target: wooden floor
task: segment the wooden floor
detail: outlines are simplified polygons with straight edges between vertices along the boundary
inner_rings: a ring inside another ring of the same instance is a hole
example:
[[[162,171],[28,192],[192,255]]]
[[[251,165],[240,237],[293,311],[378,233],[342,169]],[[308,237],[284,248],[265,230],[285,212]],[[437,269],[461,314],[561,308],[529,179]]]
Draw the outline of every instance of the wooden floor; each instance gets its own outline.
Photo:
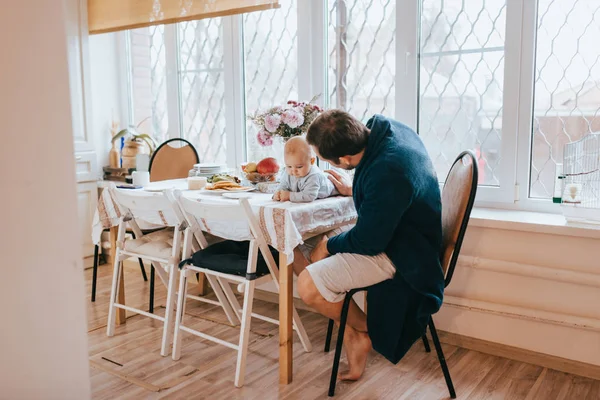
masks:
[[[236,355],[235,351],[184,333],[181,359],[176,362],[159,354],[162,325],[157,321],[137,315],[130,316],[124,326],[117,327],[115,337],[107,337],[105,328],[110,288],[110,266],[102,265],[99,270],[97,298],[95,304],[88,301],[92,270],[86,270],[91,383],[94,399],[258,399],[325,399],[333,354],[322,353],[327,322],[324,317],[305,311],[300,313],[314,348],[312,353],[304,353],[296,336],[294,348],[294,383],[286,386],[278,385],[278,326],[253,319],[245,386],[238,390],[233,383]],[[536,366],[447,345],[443,346],[459,399],[600,399],[600,382]],[[354,383],[338,383],[336,399],[445,399],[449,396],[435,353],[426,353],[419,341],[399,364],[395,366],[374,353],[369,360],[367,371],[361,381]],[[237,329],[230,326],[221,310],[214,306],[188,300],[186,324],[226,340],[237,341]],[[149,283],[143,280],[137,263],[126,263],[126,304],[145,309],[148,303]],[[163,313],[166,291],[157,276],[156,289],[156,313]],[[277,305],[256,300],[258,312],[277,318]]]

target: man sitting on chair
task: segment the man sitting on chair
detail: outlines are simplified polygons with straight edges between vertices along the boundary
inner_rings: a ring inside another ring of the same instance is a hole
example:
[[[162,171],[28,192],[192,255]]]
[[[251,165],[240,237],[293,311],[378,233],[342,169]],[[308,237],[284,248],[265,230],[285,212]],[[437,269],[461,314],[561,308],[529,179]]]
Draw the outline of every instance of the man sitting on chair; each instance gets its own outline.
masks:
[[[368,312],[367,316],[352,300],[349,311],[344,341],[350,370],[340,374],[340,380],[358,380],[364,372],[368,353],[373,348],[393,363],[397,363],[424,332],[431,315],[439,310],[443,298],[444,278],[439,259],[442,243],[441,199],[438,181],[431,161],[423,144],[417,134],[405,125],[377,114],[369,120],[366,126],[346,112],[339,110],[329,110],[320,115],[311,125],[307,134],[307,140],[321,159],[337,167],[347,170],[355,169],[353,184],[347,177],[329,170],[331,180],[342,195],[353,196],[358,216],[357,223],[352,229],[331,238],[323,237],[310,254],[311,262],[300,274],[298,280],[298,291],[304,302],[326,316],[339,322],[344,296],[350,289],[372,286],[368,292]]]

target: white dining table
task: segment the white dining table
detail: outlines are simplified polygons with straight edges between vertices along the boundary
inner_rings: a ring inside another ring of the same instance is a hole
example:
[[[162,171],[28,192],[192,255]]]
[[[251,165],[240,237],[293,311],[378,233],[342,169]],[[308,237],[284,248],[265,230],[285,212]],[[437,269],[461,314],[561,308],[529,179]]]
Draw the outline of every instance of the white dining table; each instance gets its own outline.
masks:
[[[267,242],[279,252],[279,322],[280,350],[279,359],[280,383],[287,384],[292,382],[293,361],[292,357],[293,343],[292,307],[293,295],[293,272],[290,265],[293,260],[294,249],[306,239],[339,227],[355,223],[357,216],[352,197],[332,197],[308,203],[277,202],[272,200],[272,195],[248,191],[247,196]],[[121,214],[116,203],[108,190],[104,189],[100,196],[92,227],[92,238],[95,244],[100,243],[102,231],[110,230],[111,249],[111,260],[114,260],[114,253],[116,245],[117,228]],[[142,189],[129,189],[151,194],[168,189],[180,190],[182,196],[218,203],[230,203],[239,201],[207,190],[187,190],[187,183],[185,179],[179,179],[152,183]],[[248,227],[241,225],[223,224],[216,221],[202,221],[202,229],[215,236],[232,240],[250,240]],[[164,221],[164,215],[149,217],[139,225],[143,230],[167,225],[169,221]],[[125,304],[124,277],[120,277],[119,302]],[[126,322],[124,310],[117,315],[117,323],[122,324]]]

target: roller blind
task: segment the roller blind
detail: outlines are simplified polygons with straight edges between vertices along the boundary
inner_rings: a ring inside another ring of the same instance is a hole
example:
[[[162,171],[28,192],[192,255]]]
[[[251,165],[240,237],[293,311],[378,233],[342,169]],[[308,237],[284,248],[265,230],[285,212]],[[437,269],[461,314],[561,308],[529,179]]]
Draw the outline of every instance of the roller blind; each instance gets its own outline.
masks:
[[[88,19],[89,33],[94,34],[111,32],[155,25],[174,23],[184,21],[205,19],[270,9],[280,7],[278,0],[88,0]]]

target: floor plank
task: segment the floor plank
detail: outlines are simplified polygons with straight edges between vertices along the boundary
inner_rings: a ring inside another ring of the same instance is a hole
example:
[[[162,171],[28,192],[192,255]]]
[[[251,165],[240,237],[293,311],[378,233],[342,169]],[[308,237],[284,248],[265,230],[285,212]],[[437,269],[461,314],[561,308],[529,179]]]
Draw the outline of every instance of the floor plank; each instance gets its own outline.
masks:
[[[90,303],[91,271],[86,269],[88,313],[88,339],[90,360],[160,389],[154,392],[97,368],[90,368],[93,399],[241,399],[262,400],[277,399],[326,399],[334,351],[323,353],[327,319],[307,311],[299,311],[313,345],[312,353],[305,353],[295,333],[293,337],[294,381],[289,385],[280,385],[278,368],[279,346],[278,326],[256,319],[252,321],[245,387],[238,389],[234,387],[236,351],[184,333],[181,359],[177,361],[160,356],[162,322],[128,312],[127,324],[117,326],[114,337],[106,337],[106,325],[111,278],[109,265],[99,267],[96,303]],[[537,366],[448,345],[442,345],[459,399],[586,399],[593,400],[600,399],[600,381],[567,374]],[[419,340],[398,364],[394,365],[375,353],[370,356],[365,374],[359,382],[339,382],[336,389],[336,398],[344,400],[375,399],[411,399],[425,400],[450,398],[435,352],[426,353]],[[230,325],[220,307],[188,300],[185,321],[186,325],[235,343],[238,339],[239,329]],[[125,262],[126,304],[144,309],[148,308],[149,282],[143,281],[137,262]],[[164,316],[166,291],[161,281],[156,279],[155,312]],[[277,305],[256,299],[255,311],[274,318],[278,316]],[[190,294],[198,294],[198,285],[190,285]],[[345,367],[346,360],[343,354],[341,369]]]

